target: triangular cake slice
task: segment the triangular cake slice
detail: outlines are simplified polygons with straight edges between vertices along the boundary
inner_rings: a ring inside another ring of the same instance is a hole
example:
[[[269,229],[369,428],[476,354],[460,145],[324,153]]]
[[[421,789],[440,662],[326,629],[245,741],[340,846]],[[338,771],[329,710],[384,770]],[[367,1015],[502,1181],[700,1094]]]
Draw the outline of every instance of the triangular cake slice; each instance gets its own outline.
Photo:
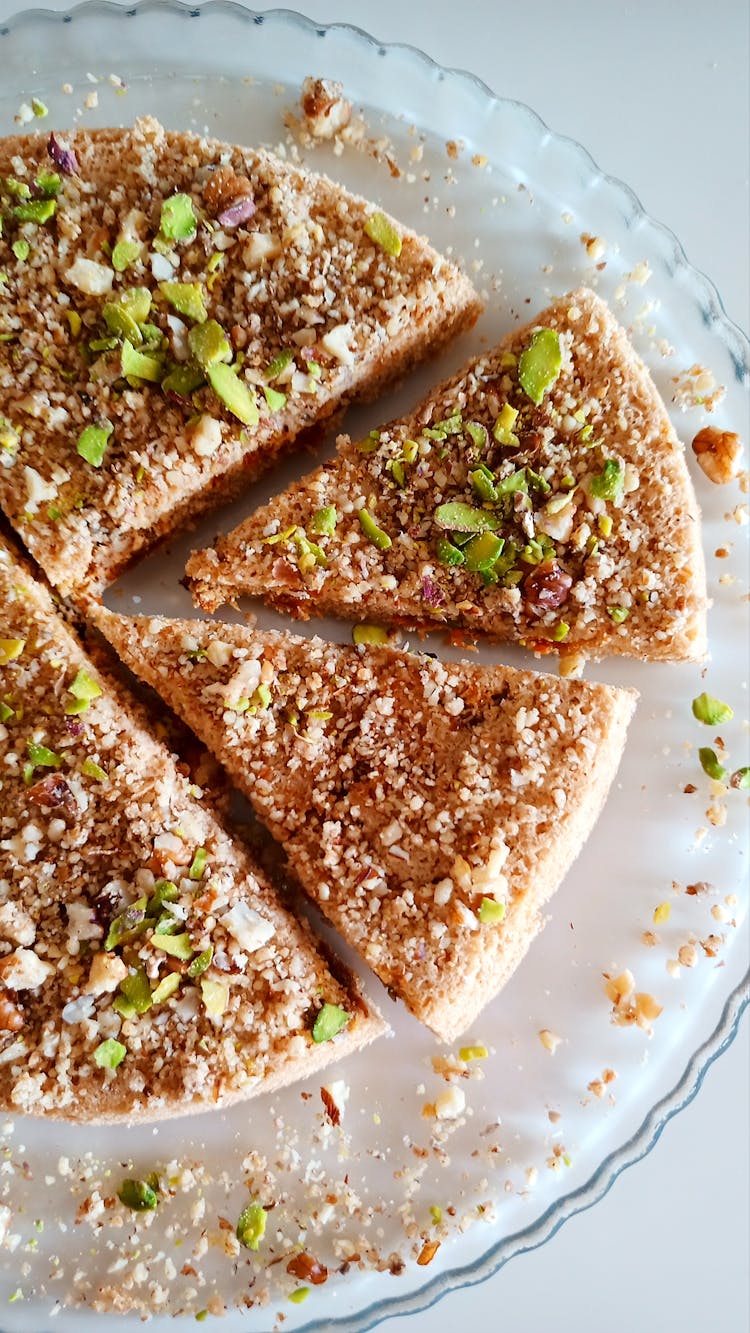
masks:
[[[662,402],[645,367],[603,302],[587,289],[562,298],[433,392],[412,414],[355,443],[343,436],[337,457],[271,500],[215,546],[193,556],[187,567],[196,599],[208,611],[249,593],[300,616],[329,614],[421,627],[458,626],[499,639],[518,639],[538,649],[599,655],[622,652],[648,659],[678,660],[700,657],[705,647],[705,578],[697,507],[683,452]]]
[[[77,1120],[154,1119],[228,1104],[317,1072],[334,1059],[361,1046],[385,1029],[378,1015],[368,1009],[345,969],[334,972],[310,932],[284,909],[271,885],[200,799],[167,750],[149,735],[113,685],[93,665],[43,589],[0,542],[0,761],[2,772],[2,819],[0,827],[0,1108]]]
[[[0,142],[0,504],[50,578],[60,589],[100,590],[145,547],[238,491],[299,436],[322,422],[354,397],[368,397],[476,319],[480,304],[469,280],[418,236],[333,182],[265,152],[235,147],[198,135],[168,132],[148,117],[129,129],[75,130],[66,135],[27,134]]]
[[[282,846],[300,883],[345,938],[408,1007],[446,1041],[465,1030],[512,973],[542,923],[543,908],[592,829],[618,765],[635,700],[630,691],[499,667],[451,664],[382,647],[357,649],[277,632],[258,632],[236,625],[156,618],[124,618],[100,609],[94,617],[124,660],[182,716],[223,764]]]

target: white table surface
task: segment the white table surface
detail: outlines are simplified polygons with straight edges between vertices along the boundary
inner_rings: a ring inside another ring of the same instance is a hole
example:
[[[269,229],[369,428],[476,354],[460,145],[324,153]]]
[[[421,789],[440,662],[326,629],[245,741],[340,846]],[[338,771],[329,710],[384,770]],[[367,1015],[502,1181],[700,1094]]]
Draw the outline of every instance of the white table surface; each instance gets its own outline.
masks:
[[[584,143],[600,167],[630,184],[650,214],[673,228],[691,261],[715,282],[730,317],[746,330],[750,324],[749,229],[750,104],[747,69],[750,50],[750,11],[743,0],[655,0],[613,4],[603,0],[476,0],[459,6],[454,0],[318,0],[294,6],[317,21],[355,23],[384,41],[416,44],[442,64],[470,69],[499,93],[529,103],[552,128]],[[596,1207],[572,1220],[545,1246],[517,1259],[481,1285],[449,1295],[428,1311],[379,1325],[382,1333],[453,1333],[459,1322],[485,1333],[573,1333],[747,1333],[750,1328],[750,1114],[750,1024],[745,1017],[738,1039],[709,1072],[697,1099],[670,1124],[649,1156],[624,1174]],[[0,0],[0,22],[23,6],[16,0]],[[67,9],[66,0],[43,0],[44,8]]]

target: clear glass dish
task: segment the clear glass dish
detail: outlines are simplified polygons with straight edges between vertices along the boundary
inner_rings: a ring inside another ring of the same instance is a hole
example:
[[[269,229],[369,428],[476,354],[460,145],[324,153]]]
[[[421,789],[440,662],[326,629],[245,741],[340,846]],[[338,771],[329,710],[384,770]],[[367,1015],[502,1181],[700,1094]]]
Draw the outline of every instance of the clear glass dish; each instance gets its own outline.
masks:
[[[468,1110],[437,1154],[422,1109],[445,1086],[430,1061],[443,1050],[368,977],[364,985],[393,1022],[394,1036],[339,1068],[351,1091],[341,1131],[326,1126],[317,1082],[230,1111],[156,1126],[94,1129],[9,1118],[0,1131],[7,1162],[0,1180],[0,1205],[11,1205],[11,1249],[0,1247],[0,1299],[5,1333],[94,1328],[99,1286],[131,1288],[164,1328],[167,1314],[210,1309],[214,1293],[229,1307],[226,1329],[263,1330],[281,1309],[288,1328],[361,1333],[383,1317],[423,1308],[450,1288],[479,1281],[521,1251],[545,1242],[567,1217],[599,1199],[619,1173],[649,1151],[667,1120],[696,1094],[707,1067],[732,1039],[747,998],[747,801],[740,791],[713,800],[728,811],[723,827],[706,819],[712,796],[696,755],[705,738],[690,714],[690,699],[705,688],[735,704],[735,719],[722,731],[734,768],[745,762],[747,693],[747,531],[724,516],[746,501],[736,488],[716,489],[697,471],[712,597],[710,668],[647,666],[622,660],[590,669],[601,679],[637,687],[642,697],[619,778],[600,823],[550,907],[551,920],[519,971],[469,1035],[492,1051],[464,1084]],[[368,429],[414,402],[425,388],[556,294],[585,282],[596,287],[626,323],[669,403],[677,374],[696,363],[708,367],[727,394],[710,419],[700,408],[674,418],[685,441],[707,420],[746,433],[749,344],[727,318],[712,284],[689,265],[675,236],[647,217],[630,189],[602,174],[579,144],[555,135],[526,106],[498,99],[472,75],[441,69],[416,49],[381,44],[351,27],[322,28],[286,10],[259,14],[222,2],[203,9],[158,1],[128,10],[95,2],[64,15],[30,11],[0,29],[0,134],[13,133],[20,104],[39,96],[50,114],[29,128],[122,123],[152,113],[170,127],[203,130],[235,142],[284,144],[283,116],[308,73],[337,78],[402,173],[396,178],[383,155],[320,148],[306,153],[307,163],[377,201],[464,261],[488,300],[478,328],[382,401],[352,414],[353,429]],[[189,614],[190,601],[179,583],[186,554],[311,464],[308,456],[290,460],[219,517],[144,562],[108,596],[118,608]],[[99,1216],[94,1190],[111,1197],[121,1176],[167,1167],[175,1191],[148,1228],[111,1208]],[[259,1156],[268,1160],[275,1206],[262,1252],[229,1256],[219,1243],[264,1174]],[[601,973],[626,968],[664,1006],[652,1033],[613,1025]],[[328,1261],[332,1275],[299,1306],[287,1299],[300,1284],[276,1259],[297,1241],[305,1225],[307,1248]],[[698,963],[671,976],[666,965],[692,939]],[[521,650],[482,649],[482,660],[527,661]],[[553,1057],[538,1039],[545,1027],[563,1039]],[[442,1242],[428,1267],[414,1261],[432,1238]],[[581,240],[582,233],[601,238],[606,248],[592,259]],[[364,1258],[344,1275],[332,1271],[353,1249]],[[670,920],[654,926],[653,910],[668,901]],[[205,1274],[205,1286],[180,1270],[186,1261]],[[711,935],[723,937],[712,958],[700,945]],[[343,641],[347,627],[328,623],[321,631]],[[210,1237],[206,1256],[192,1257],[203,1231]],[[715,890],[687,895],[685,885],[709,882]],[[125,1331],[141,1326],[135,1312],[119,1321]],[[84,1307],[50,1315],[76,1296]],[[618,1076],[597,1096],[605,1068]],[[731,543],[729,558],[717,561],[712,552]],[[641,939],[648,929],[659,937],[650,949]],[[455,656],[438,638],[429,647]],[[326,1217],[325,1194],[338,1196]]]

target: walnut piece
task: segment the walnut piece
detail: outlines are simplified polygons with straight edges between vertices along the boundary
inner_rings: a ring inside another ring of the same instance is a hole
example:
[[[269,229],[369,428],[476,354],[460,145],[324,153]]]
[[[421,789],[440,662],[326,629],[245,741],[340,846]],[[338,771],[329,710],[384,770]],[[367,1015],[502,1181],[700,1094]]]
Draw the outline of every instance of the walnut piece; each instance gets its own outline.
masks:
[[[337,82],[307,77],[302,84],[301,105],[307,129],[314,138],[329,139],[349,124],[352,109],[351,104],[343,98],[343,86]]]
[[[697,433],[692,442],[693,451],[701,468],[710,481],[719,485],[727,484],[738,475],[743,451],[741,441],[736,433],[709,426],[703,428]]]

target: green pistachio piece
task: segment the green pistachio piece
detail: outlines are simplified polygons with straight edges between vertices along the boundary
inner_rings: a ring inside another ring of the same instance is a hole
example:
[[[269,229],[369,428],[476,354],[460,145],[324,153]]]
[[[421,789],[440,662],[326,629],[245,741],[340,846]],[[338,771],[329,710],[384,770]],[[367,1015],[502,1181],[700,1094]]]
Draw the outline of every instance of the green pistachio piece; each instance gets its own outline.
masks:
[[[270,381],[277,377],[291,362],[293,358],[293,352],[288,349],[284,349],[270,362],[265,372],[265,379]]]
[[[5,192],[13,198],[21,200],[29,200],[31,197],[31,189],[27,183],[12,177],[7,177],[5,181]]]
[[[470,421],[464,424],[464,430],[469,437],[472,443],[476,448],[481,450],[486,447],[488,440],[488,435],[486,427],[478,422]]]
[[[478,918],[482,924],[498,924],[504,919],[506,911],[506,904],[490,898],[483,898],[477,913]]]
[[[465,561],[465,557],[464,552],[446,538],[440,538],[438,542],[437,551],[437,556],[440,563],[448,567],[459,567],[463,565]]]
[[[40,226],[50,220],[55,214],[57,210],[57,202],[53,199],[40,199],[21,203],[11,208],[10,212],[14,220],[20,223],[32,223]]]
[[[179,972],[174,972],[166,975],[153,990],[152,995],[152,1000],[153,1004],[159,1004],[164,1002],[168,999],[179,989],[181,982],[181,978]]]
[[[127,340],[134,346],[139,346],[143,341],[143,335],[139,326],[124,304],[113,302],[109,302],[104,305],[102,312],[103,318],[109,332],[119,339]]]
[[[304,532],[298,528],[293,530],[291,536],[297,551],[298,566],[302,572],[307,572],[317,566],[326,568],[328,563],[325,553],[321,547],[315,543],[311,542]]]
[[[28,258],[31,246],[27,240],[20,238],[13,242],[12,247],[13,254],[19,262],[25,262]]]
[[[121,1064],[127,1053],[127,1047],[113,1038],[109,1038],[99,1044],[93,1052],[94,1061],[98,1067],[114,1069]]]
[[[243,380],[239,379],[230,366],[220,362],[207,366],[207,377],[216,395],[229,411],[247,426],[255,426],[259,420],[259,410],[254,395]]]
[[[266,1211],[259,1202],[253,1202],[244,1209],[239,1217],[236,1229],[236,1236],[242,1246],[256,1252],[266,1229]]]
[[[312,1038],[314,1042],[321,1043],[332,1039],[342,1030],[352,1016],[341,1007],[328,1003],[324,1003],[316,1018],[312,1031]]]
[[[311,521],[310,525],[311,531],[317,535],[333,535],[335,531],[338,519],[336,507],[332,505],[323,506],[316,510]]]
[[[116,272],[121,273],[125,271],[140,257],[143,247],[141,243],[136,241],[123,240],[117,242],[113,249],[111,257],[112,266]]]
[[[492,532],[486,531],[472,538],[464,549],[463,553],[467,570],[482,573],[491,571],[502,553],[504,545],[504,540],[495,536]]]
[[[194,881],[199,881],[204,877],[207,861],[207,851],[203,846],[197,848],[188,872],[189,878]]]
[[[5,701],[0,700],[0,722],[6,723],[15,716],[14,709],[8,705]]]
[[[168,880],[160,880],[155,883],[153,892],[148,900],[147,915],[152,918],[159,915],[164,904],[176,901],[180,895],[176,884]]]
[[[44,170],[39,172],[35,178],[35,187],[44,199],[52,199],[57,197],[62,183],[62,177],[58,172]]]
[[[194,958],[187,969],[188,975],[191,979],[196,979],[202,975],[211,964],[213,957],[213,947],[211,944],[209,947]]]
[[[193,951],[188,932],[184,932],[174,935],[159,934],[155,933],[151,936],[151,944],[156,948],[176,958],[186,961],[192,960]]]
[[[62,758],[49,748],[30,740],[27,743],[27,751],[32,768],[48,768],[59,769],[62,764]]]
[[[193,240],[197,232],[197,222],[191,197],[183,193],[178,193],[164,200],[161,210],[160,232],[162,237],[168,241],[181,242]]]
[[[281,411],[285,406],[287,401],[287,395],[264,384],[263,392],[267,405],[271,412]]]
[[[189,398],[205,381],[205,373],[201,367],[190,364],[175,367],[161,382],[161,387],[164,392],[172,392],[180,397]]]
[[[710,726],[718,726],[732,719],[734,715],[733,710],[730,706],[704,691],[692,701],[692,709],[693,715],[698,721]]]
[[[224,331],[217,321],[213,319],[193,327],[189,332],[188,339],[190,349],[196,361],[204,368],[219,362],[224,362],[231,354],[231,348]]]
[[[198,283],[185,283],[165,281],[159,283],[159,289],[165,299],[176,312],[197,323],[204,323],[207,319],[207,313],[204,303],[202,286]]]
[[[104,769],[93,760],[87,758],[82,765],[81,771],[86,776],[102,781],[108,781],[108,775]]]
[[[607,607],[607,611],[614,624],[618,625],[623,623],[627,618],[629,614],[629,609],[622,606],[612,606]]]
[[[485,465],[482,465],[468,475],[472,488],[479,499],[489,503],[497,500],[497,493],[494,474]]]
[[[378,525],[373,517],[365,507],[357,512],[363,533],[371,543],[381,550],[388,550],[392,545],[392,541],[389,535],[382,529]]]
[[[132,319],[140,326],[147,320],[151,309],[152,299],[151,293],[147,287],[136,286],[131,288],[127,288],[118,293],[116,300],[118,305],[125,309]]]
[[[124,377],[128,379],[132,378],[143,381],[154,383],[160,383],[164,377],[164,366],[161,359],[150,354],[141,352],[135,349],[129,341],[125,341],[122,346],[121,357],[121,370]]]
[[[434,515],[436,524],[442,529],[453,532],[472,532],[495,531],[500,525],[500,519],[495,515],[485,510],[480,510],[461,502],[451,502],[439,506]]]
[[[36,97],[32,97],[31,101],[31,105],[34,117],[39,118],[45,118],[49,113],[49,109],[45,103]]]
[[[744,766],[732,773],[730,781],[732,788],[743,790],[750,788],[750,767]]]
[[[289,1293],[288,1300],[295,1304],[301,1304],[307,1299],[311,1292],[311,1288],[307,1286],[302,1286]]]
[[[145,929],[147,899],[142,897],[131,904],[113,920],[109,927],[104,946],[107,951],[117,947],[125,941],[133,938]]]
[[[136,1212],[156,1210],[159,1201],[157,1192],[158,1184],[154,1187],[153,1178],[149,1178],[149,1182],[135,1179],[125,1179],[117,1192],[119,1200],[127,1207]]]
[[[624,472],[620,462],[609,458],[604,464],[602,471],[590,480],[590,492],[593,497],[606,501],[618,501],[621,497],[624,478]]]
[[[388,631],[382,627],[363,624],[354,627],[352,633],[352,638],[355,645],[382,646],[388,643]]]
[[[698,752],[700,762],[704,772],[712,779],[718,782],[723,781],[727,775],[727,771],[725,767],[721,765],[715,752],[711,747],[701,747]]]
[[[520,442],[518,436],[512,431],[519,414],[518,410],[512,407],[509,403],[505,403],[494,424],[492,433],[494,438],[501,446],[509,448],[517,448]]]
[[[215,981],[202,977],[200,981],[202,1000],[207,1013],[211,1016],[220,1017],[227,1009],[229,1002],[229,988],[226,983]]]
[[[68,689],[73,699],[65,705],[65,711],[67,715],[74,715],[85,711],[89,706],[90,702],[102,694],[102,689],[94,679],[84,670],[80,669]]]
[[[562,354],[559,334],[553,329],[541,329],[532,335],[531,343],[521,354],[518,364],[518,375],[520,386],[535,405],[539,405],[544,395],[556,381],[562,366]]]
[[[395,227],[387,216],[381,212],[374,212],[366,221],[364,231],[369,238],[389,255],[396,258],[400,255],[402,248],[402,239]]]
[[[120,985],[120,992],[136,1014],[142,1014],[148,1011],[152,1005],[152,998],[150,985],[144,968],[139,968],[125,978]]]
[[[22,653],[26,643],[26,639],[10,638],[0,638],[0,666],[5,666],[10,662],[17,659]]]

